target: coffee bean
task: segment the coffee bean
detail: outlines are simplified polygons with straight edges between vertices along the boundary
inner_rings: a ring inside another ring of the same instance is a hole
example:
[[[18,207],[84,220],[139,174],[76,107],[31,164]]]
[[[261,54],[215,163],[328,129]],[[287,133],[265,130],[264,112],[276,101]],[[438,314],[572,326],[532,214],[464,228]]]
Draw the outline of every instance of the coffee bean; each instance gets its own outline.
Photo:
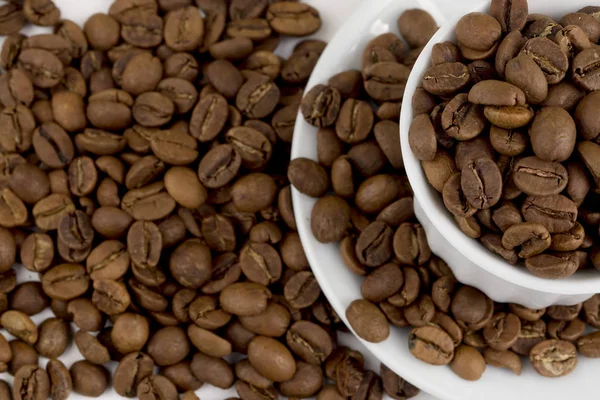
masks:
[[[336,120],[340,111],[341,95],[335,88],[323,85],[317,85],[309,91],[302,101],[301,110],[304,117],[308,122],[317,127],[326,127],[332,125]]]
[[[430,67],[425,73],[423,80],[423,86],[426,91],[434,95],[443,95],[445,96],[453,94],[459,91],[465,87],[469,81],[469,73],[466,65],[458,62],[440,64]]]
[[[522,0],[514,3],[503,0],[493,1],[492,0],[490,14],[496,18],[501,25],[504,32],[518,31],[524,28],[527,20],[528,8],[527,2]]]
[[[445,365],[449,364],[454,356],[454,346],[452,340],[449,335],[440,328],[432,326],[424,326],[412,330],[409,337],[409,349],[414,356],[422,361],[432,365]]]
[[[565,376],[569,374],[575,369],[577,362],[576,348],[572,343],[564,341],[552,340],[547,340],[538,344],[531,349],[530,360],[536,372],[545,377],[554,377]]]
[[[143,353],[133,352],[124,357],[119,363],[114,373],[113,381],[113,385],[117,393],[122,396],[132,397],[135,396],[138,385],[142,380],[153,373],[154,362],[149,356]]]
[[[417,158],[422,161],[431,161],[435,158],[437,150],[437,141],[435,131],[429,115],[425,114],[421,114],[414,119],[409,130],[409,142],[411,149]]]
[[[98,331],[104,326],[104,319],[100,312],[90,300],[86,298],[80,298],[69,301],[66,307],[67,316],[71,319],[80,330],[91,332]]]
[[[156,135],[152,137],[150,144],[153,151],[156,157],[165,162],[174,165],[184,165],[196,160],[198,156],[197,143],[192,136],[180,131],[171,129],[159,131]]]
[[[74,156],[74,149],[72,141],[64,130],[58,125],[54,123],[48,123],[40,126],[33,132],[32,143],[36,153],[42,162],[53,168],[61,168],[70,163]]]
[[[20,311],[9,310],[9,311],[4,312],[0,318],[0,323],[8,332],[27,343],[31,345],[35,344],[39,338],[38,329],[28,315]]]
[[[296,371],[296,363],[288,349],[283,345],[274,339],[261,336],[257,336],[250,342],[248,350],[248,358],[251,364],[260,374],[269,379],[276,382],[288,381],[293,377]]]
[[[232,386],[235,378],[233,370],[229,364],[225,360],[208,356],[201,353],[196,353],[193,358],[190,366],[194,376],[199,380],[210,384],[219,388],[226,389]]]
[[[50,305],[50,299],[45,295],[39,282],[24,282],[16,287],[10,294],[10,298],[11,308],[15,310],[20,311],[30,316],[37,314],[41,312]]]
[[[99,310],[109,315],[121,313],[130,305],[131,301],[130,297],[124,284],[120,282],[109,280],[96,280],[93,284],[94,290],[92,294],[92,301]]]
[[[108,378],[108,373],[104,367],[92,364],[87,361],[77,361],[71,366],[70,371],[73,383],[73,391],[82,395],[92,397],[100,397],[106,390],[109,383]]]
[[[67,348],[71,339],[71,332],[70,327],[66,322],[61,319],[55,318],[51,318],[44,321],[39,327],[39,338],[35,346],[37,351],[42,355],[49,358],[57,358],[63,354]]]
[[[538,37],[537,38],[529,39],[525,44],[521,52],[532,57],[535,62],[540,66],[549,84],[554,84],[560,82],[565,76],[568,66],[568,59],[565,53],[563,53],[559,46],[546,37]]]
[[[466,380],[471,381],[479,380],[483,374],[486,368],[486,363],[481,353],[474,348],[466,345],[461,345],[455,350],[455,354],[451,364],[451,368],[457,375]]]
[[[321,292],[320,288],[316,279],[310,271],[300,271],[293,275],[287,282],[284,287],[284,296],[291,306],[298,309],[309,307],[317,300]]]
[[[266,17],[271,27],[277,32],[284,35],[299,36],[303,36],[311,34],[318,30],[321,25],[321,20],[318,11],[306,4],[291,2],[279,2],[268,7]]]
[[[63,363],[59,360],[50,360],[46,367],[46,371],[49,377],[50,385],[50,394],[54,400],[65,400],[70,396],[72,389],[72,380],[69,371]]]
[[[84,268],[80,265],[76,264],[62,264],[54,267],[47,271],[42,277],[42,283],[44,291],[47,295],[54,299],[65,300],[69,300],[78,297],[87,291],[89,286],[89,279]]]
[[[210,250],[207,246],[198,239],[189,239],[177,247],[170,257],[169,262],[170,270],[176,280],[185,287],[196,288],[200,287],[210,278],[212,270],[212,266]]]
[[[24,365],[15,373],[15,380],[13,384],[13,395],[15,400],[25,400],[30,398],[35,400],[48,398],[50,391],[50,383],[48,375],[45,370],[41,369],[36,365]]]
[[[522,211],[525,220],[529,222],[536,222],[545,226],[550,233],[563,232],[571,229],[575,222],[577,215],[577,209],[575,205],[572,201],[561,195],[555,195],[546,197],[529,196],[523,204]]]

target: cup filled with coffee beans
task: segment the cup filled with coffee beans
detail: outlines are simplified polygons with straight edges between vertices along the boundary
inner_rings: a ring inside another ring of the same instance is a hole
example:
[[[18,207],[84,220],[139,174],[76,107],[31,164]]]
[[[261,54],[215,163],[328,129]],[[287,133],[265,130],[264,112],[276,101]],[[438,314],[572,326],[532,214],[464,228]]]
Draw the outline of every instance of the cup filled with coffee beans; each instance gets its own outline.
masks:
[[[600,147],[595,141],[600,124],[595,120],[598,84],[595,65],[598,56],[599,8],[577,1],[549,6],[546,2],[493,0],[458,16],[441,28],[424,50],[407,85],[400,129],[406,171],[415,194],[416,212],[428,235],[432,250],[447,260],[460,281],[477,286],[497,301],[510,301],[534,307],[579,303],[600,290],[600,254],[598,192],[597,188]]]
[[[427,219],[408,179],[414,167],[402,152],[412,148],[408,142],[400,149],[398,114],[411,107],[403,90],[417,90],[411,70],[422,80],[424,68],[418,54],[431,53],[442,16],[457,13],[452,26],[474,10],[458,10],[462,4],[384,1],[381,5],[364,4],[331,41],[314,70],[303,97],[293,139],[292,160],[288,168],[298,231],[308,260],[321,287],[339,316],[376,356],[397,373],[441,399],[524,399],[535,395],[554,399],[574,395],[583,398],[592,390],[600,350],[597,330],[600,325],[600,296],[592,286],[591,292],[545,289],[544,284],[562,281],[539,278],[538,293],[530,292],[502,279],[502,271],[484,279],[496,292],[480,284],[482,268],[462,269],[455,266],[464,257],[450,246],[439,246],[444,237],[431,231],[438,219]],[[502,17],[490,17],[497,23],[543,11],[552,25],[571,11],[545,8],[541,2],[530,10],[524,2],[494,2],[492,9],[500,8]],[[490,14],[489,0],[475,10]],[[453,53],[463,60],[462,51],[458,47]],[[440,77],[452,77],[452,71]]]

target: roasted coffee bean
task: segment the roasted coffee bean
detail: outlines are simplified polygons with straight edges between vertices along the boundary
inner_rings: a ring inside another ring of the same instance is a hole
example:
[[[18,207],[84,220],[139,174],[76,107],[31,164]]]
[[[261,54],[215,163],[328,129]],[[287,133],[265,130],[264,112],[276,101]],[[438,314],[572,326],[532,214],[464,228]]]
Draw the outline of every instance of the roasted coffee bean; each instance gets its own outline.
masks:
[[[24,365],[15,373],[15,380],[13,384],[13,393],[15,400],[38,399],[44,399],[49,397],[50,391],[50,381],[46,371],[36,365]]]
[[[195,377],[199,380],[210,384],[219,388],[226,389],[232,386],[235,378],[233,370],[229,364],[225,360],[208,356],[201,353],[196,353],[191,362],[191,369]]]
[[[145,378],[153,373],[154,362],[147,354],[136,352],[132,352],[123,358],[119,363],[113,377],[113,385],[117,393],[122,396],[132,397],[135,395],[138,384]]]
[[[283,35],[300,36],[310,35],[319,29],[321,25],[321,20],[318,11],[312,7],[306,4],[291,2],[282,2],[279,4],[273,4],[268,7],[266,17],[271,27],[277,32]]]
[[[459,62],[448,62],[430,67],[425,73],[423,80],[423,86],[426,91],[434,95],[446,96],[456,93],[465,87],[469,81],[470,78],[467,66]]]
[[[130,305],[131,301],[129,294],[124,284],[118,281],[106,280],[96,280],[93,284],[94,290],[92,294],[92,301],[97,308],[106,314],[111,315],[121,313]]]
[[[518,31],[524,28],[527,20],[528,8],[527,1],[522,0],[515,2],[501,0],[499,1],[493,1],[492,0],[490,14],[496,18],[501,25],[504,32]]]
[[[31,345],[35,344],[39,338],[38,329],[28,315],[20,311],[10,310],[5,312],[4,312],[0,318],[0,324],[11,334]]]
[[[82,395],[92,397],[100,397],[106,390],[109,384],[108,373],[104,367],[92,364],[87,361],[77,361],[71,366],[70,371],[73,383],[73,391]]]
[[[63,363],[59,360],[49,360],[46,367],[46,371],[49,377],[50,385],[50,394],[54,400],[65,400],[70,396],[72,389],[72,380],[69,371]]]
[[[308,122],[317,127],[326,127],[332,125],[336,120],[340,111],[341,95],[335,88],[323,85],[317,85],[309,91],[302,101],[301,110],[304,117]]]
[[[439,327],[429,326],[424,326],[412,330],[409,337],[409,348],[412,354],[417,358],[429,364],[436,365],[445,365],[449,364],[454,356],[454,345],[452,340],[448,334]]]
[[[554,340],[548,340],[538,344],[531,349],[530,356],[530,360],[536,372],[545,377],[554,377],[565,376],[569,374],[575,369],[577,362],[576,348],[572,343],[564,341]]]
[[[40,313],[49,306],[50,300],[44,293],[41,284],[38,282],[24,282],[16,287],[10,294],[10,300],[11,308],[15,310],[20,311],[30,316]]]
[[[522,209],[523,216],[527,222],[535,222],[544,225],[550,233],[563,232],[572,228],[574,224],[578,214],[576,205],[569,199],[561,195],[556,195],[552,196],[541,197],[537,196],[529,196],[523,204]]]
[[[90,300],[86,298],[80,298],[69,301],[66,310],[68,315],[79,329],[83,331],[92,332],[99,331],[102,327],[104,323],[104,319],[100,312]]]

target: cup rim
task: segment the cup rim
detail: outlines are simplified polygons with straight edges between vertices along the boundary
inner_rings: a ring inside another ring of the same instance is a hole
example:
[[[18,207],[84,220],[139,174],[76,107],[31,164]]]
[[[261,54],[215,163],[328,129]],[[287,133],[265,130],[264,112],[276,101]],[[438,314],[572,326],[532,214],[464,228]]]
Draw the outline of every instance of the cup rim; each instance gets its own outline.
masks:
[[[477,266],[502,279],[520,287],[548,293],[571,295],[578,294],[592,294],[600,292],[600,272],[594,269],[590,271],[579,271],[570,277],[559,280],[550,280],[534,276],[525,269],[512,265],[489,251],[478,241],[467,236],[462,232],[449,213],[443,205],[437,191],[431,187],[427,181],[419,160],[412,153],[408,140],[408,133],[414,116],[411,104],[411,100],[416,89],[420,84],[425,71],[431,64],[430,59],[433,46],[444,41],[454,39],[454,28],[459,20],[464,15],[454,15],[449,17],[427,44],[416,61],[407,83],[403,98],[406,106],[402,107],[400,119],[400,132],[401,148],[406,172],[415,196],[422,206],[424,211],[431,220],[435,221],[436,227],[447,241],[465,257]],[[485,0],[472,7],[469,12],[489,12],[489,0]]]

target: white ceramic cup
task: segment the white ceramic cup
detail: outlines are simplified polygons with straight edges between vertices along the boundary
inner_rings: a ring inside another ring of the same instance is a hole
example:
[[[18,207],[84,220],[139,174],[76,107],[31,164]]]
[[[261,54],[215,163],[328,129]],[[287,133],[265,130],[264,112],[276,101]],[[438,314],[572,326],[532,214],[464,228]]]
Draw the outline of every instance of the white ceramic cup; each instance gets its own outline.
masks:
[[[415,214],[425,229],[431,249],[449,264],[459,281],[478,288],[497,302],[512,302],[536,309],[554,305],[572,305],[586,300],[596,293],[600,293],[600,272],[594,269],[578,272],[569,278],[560,280],[548,280],[534,276],[523,267],[510,265],[505,260],[489,251],[476,240],[470,238],[461,231],[444,205],[440,194],[429,185],[419,160],[413,155],[408,142],[408,134],[411,123],[414,117],[410,103],[416,88],[421,85],[424,73],[430,65],[431,50],[434,44],[455,39],[455,26],[462,15],[458,14],[450,17],[426,46],[415,64],[409,79],[404,96],[405,104],[402,108],[400,123],[401,146],[406,170],[415,195]],[[585,0],[559,1],[529,0],[530,13],[543,13],[557,18],[586,6],[589,2]],[[472,12],[489,12],[489,1],[473,5]]]

